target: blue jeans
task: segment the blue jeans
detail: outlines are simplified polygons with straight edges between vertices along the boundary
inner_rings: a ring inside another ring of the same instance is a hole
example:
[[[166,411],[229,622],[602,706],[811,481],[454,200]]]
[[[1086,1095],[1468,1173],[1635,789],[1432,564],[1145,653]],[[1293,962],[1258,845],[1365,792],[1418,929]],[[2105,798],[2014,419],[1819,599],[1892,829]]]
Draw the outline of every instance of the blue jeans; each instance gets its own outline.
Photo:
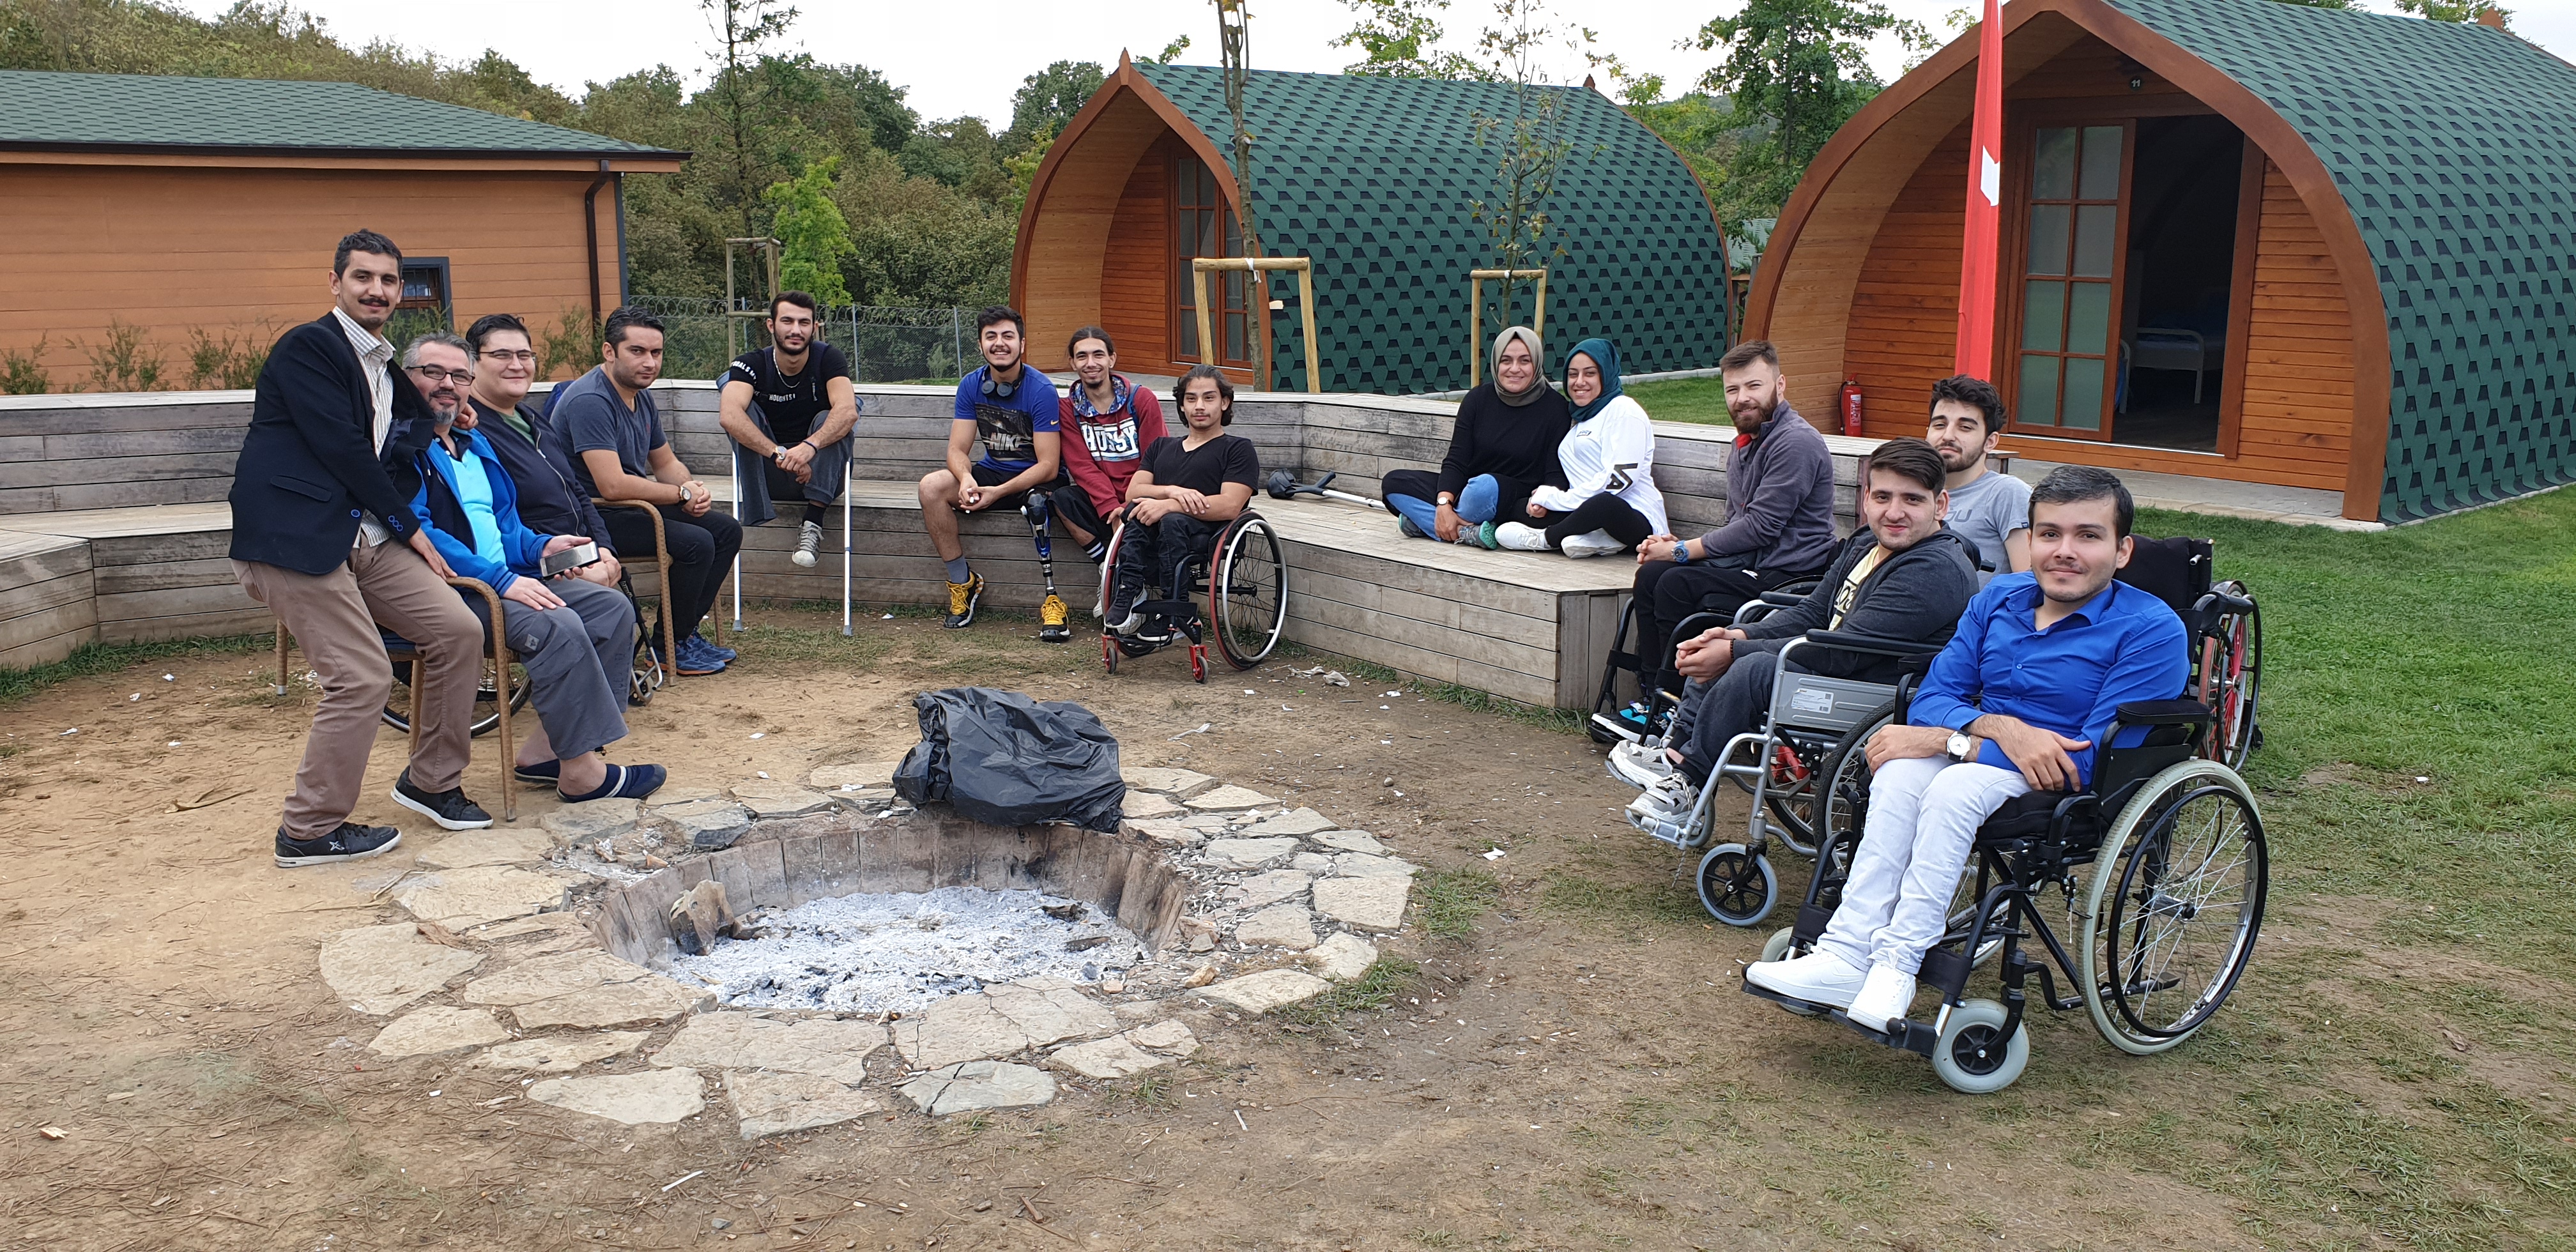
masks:
[[[1453,508],[1462,520],[1474,526],[1494,519],[1499,502],[1500,486],[1492,475],[1479,475],[1468,480]],[[1390,494],[1385,501],[1389,507],[1411,522],[1426,535],[1435,537],[1436,505],[1430,500],[1406,494]]]

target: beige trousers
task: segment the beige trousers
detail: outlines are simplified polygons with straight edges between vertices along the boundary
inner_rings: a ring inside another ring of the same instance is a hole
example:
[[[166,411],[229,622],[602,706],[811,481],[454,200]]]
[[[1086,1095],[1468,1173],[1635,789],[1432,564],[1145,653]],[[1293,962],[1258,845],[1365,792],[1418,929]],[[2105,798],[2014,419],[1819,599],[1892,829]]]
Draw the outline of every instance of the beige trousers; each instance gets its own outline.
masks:
[[[457,787],[469,757],[473,703],[481,675],[483,633],[478,619],[407,543],[352,547],[347,564],[319,577],[261,563],[233,561],[237,577],[249,595],[276,611],[312,665],[323,690],[293,791],[284,805],[281,834],[299,840],[326,837],[353,813],[393,677],[378,625],[419,646],[424,659],[421,710],[408,769],[413,785],[435,793]]]

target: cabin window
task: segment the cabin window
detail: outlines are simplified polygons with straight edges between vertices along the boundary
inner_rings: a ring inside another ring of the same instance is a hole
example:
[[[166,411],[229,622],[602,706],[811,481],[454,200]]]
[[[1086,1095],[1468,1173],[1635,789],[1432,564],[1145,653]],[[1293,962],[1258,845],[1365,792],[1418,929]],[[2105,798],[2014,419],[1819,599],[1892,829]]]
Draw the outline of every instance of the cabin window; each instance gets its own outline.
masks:
[[[1178,363],[1194,363],[1203,360],[1199,337],[1195,276],[1190,263],[1193,258],[1242,256],[1243,248],[1240,227],[1232,210],[1226,206],[1224,190],[1212,168],[1193,154],[1182,153],[1173,162],[1175,322],[1178,328]],[[1222,350],[1222,365],[1251,366],[1246,274],[1227,273],[1215,276],[1209,285],[1216,301],[1211,313]]]
[[[419,310],[439,316],[446,316],[451,307],[448,260],[443,257],[405,258],[402,264],[402,293],[396,307],[400,310]]]
[[[2038,127],[2032,153],[2019,368],[2018,411],[2024,424],[2091,433],[2104,430],[2112,365],[2111,339],[2125,154],[2124,125]]]

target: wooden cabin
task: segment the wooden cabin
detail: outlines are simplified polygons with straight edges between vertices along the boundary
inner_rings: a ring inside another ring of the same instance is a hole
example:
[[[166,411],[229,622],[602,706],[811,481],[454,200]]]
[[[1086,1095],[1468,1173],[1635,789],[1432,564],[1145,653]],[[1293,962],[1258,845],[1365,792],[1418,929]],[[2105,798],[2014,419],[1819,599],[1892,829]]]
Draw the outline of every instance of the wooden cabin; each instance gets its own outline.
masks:
[[[1494,200],[1497,152],[1476,143],[1480,122],[1513,114],[1509,85],[1257,71],[1248,76],[1245,113],[1254,138],[1253,223],[1265,255],[1312,259],[1323,390],[1413,394],[1469,385],[1470,271],[1496,266],[1492,226],[1477,219],[1476,202]],[[1176,374],[1201,360],[1190,259],[1242,255],[1230,121],[1219,68],[1129,62],[1122,62],[1049,149],[1027,197],[1013,260],[1012,297],[1028,318],[1034,361],[1062,370],[1069,333],[1088,323],[1110,330],[1127,373]],[[1653,133],[1592,89],[1541,87],[1560,114],[1569,152],[1544,207],[1550,221],[1538,262],[1550,268],[1545,328],[1553,370],[1576,341],[1595,334],[1615,341],[1630,372],[1713,366],[1728,344],[1725,242],[1707,196],[1686,164]],[[1268,291],[1231,274],[1211,296],[1218,363],[1254,387],[1304,390],[1309,363],[1294,276],[1275,276]],[[1527,283],[1507,317],[1496,283],[1485,284],[1484,334],[1532,315]],[[1271,356],[1256,362],[1262,317],[1270,323]]]
[[[2576,461],[2568,411],[2576,225],[2576,68],[2499,29],[2253,0],[2013,0],[2003,7],[2006,129],[2000,189],[2003,227],[1993,378],[2013,408],[2008,447],[2026,458],[2342,491],[2345,517],[2395,523],[2565,483]],[[1929,383],[1952,372],[1977,36],[1972,30],[1878,95],[1818,155],[1782,213],[1749,298],[1746,335],[1778,342],[1798,406],[1825,413],[1844,379],[1861,385],[1867,436],[1920,432]]]
[[[628,172],[676,172],[685,156],[540,123],[345,84],[0,70],[0,335],[0,357],[36,363],[52,390],[98,389],[93,364],[125,327],[138,355],[158,362],[160,388],[191,386],[190,349],[204,339],[261,354],[283,330],[327,311],[329,263],[339,237],[360,226],[383,232],[405,251],[405,307],[445,311],[458,329],[485,312],[505,311],[549,327],[570,311],[592,316],[621,302],[626,289],[621,177]]]

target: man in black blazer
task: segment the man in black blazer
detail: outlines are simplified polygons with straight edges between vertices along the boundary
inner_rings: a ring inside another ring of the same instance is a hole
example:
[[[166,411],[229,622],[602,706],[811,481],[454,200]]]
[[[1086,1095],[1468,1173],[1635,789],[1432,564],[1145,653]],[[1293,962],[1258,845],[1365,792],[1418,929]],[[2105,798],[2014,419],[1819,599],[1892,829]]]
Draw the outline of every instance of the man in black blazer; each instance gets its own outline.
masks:
[[[276,611],[311,662],[323,692],[276,840],[276,864],[293,867],[373,857],[399,844],[399,830],[350,822],[392,676],[379,626],[419,646],[424,659],[420,718],[408,764],[391,797],[450,830],[488,827],[492,820],[459,787],[469,751],[472,708],[481,673],[482,627],[444,579],[453,573],[421,529],[410,504],[419,486],[414,458],[432,436],[434,418],[415,387],[392,376],[393,347],[381,334],[402,291],[400,252],[382,235],[361,229],[340,240],[329,280],[336,307],[319,320],[290,329],[273,348],[258,378],[252,418],[233,474],[231,559],[243,588]]]

